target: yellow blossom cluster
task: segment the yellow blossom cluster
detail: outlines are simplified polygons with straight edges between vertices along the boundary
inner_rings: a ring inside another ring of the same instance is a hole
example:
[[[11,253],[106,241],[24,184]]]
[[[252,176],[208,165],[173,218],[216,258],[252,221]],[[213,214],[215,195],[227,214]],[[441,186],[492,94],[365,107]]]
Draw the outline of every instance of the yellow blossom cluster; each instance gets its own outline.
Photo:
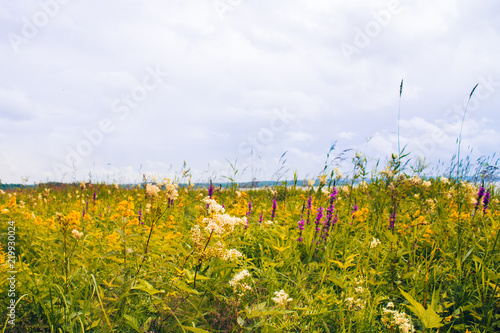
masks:
[[[364,207],[352,213],[352,218],[356,221],[360,223],[363,223],[367,219],[369,212],[368,208],[366,207]]]
[[[64,233],[68,231],[79,227],[80,225],[80,213],[74,210],[72,210],[67,214],[65,215],[59,212],[56,213],[56,220],[59,227],[62,232]]]

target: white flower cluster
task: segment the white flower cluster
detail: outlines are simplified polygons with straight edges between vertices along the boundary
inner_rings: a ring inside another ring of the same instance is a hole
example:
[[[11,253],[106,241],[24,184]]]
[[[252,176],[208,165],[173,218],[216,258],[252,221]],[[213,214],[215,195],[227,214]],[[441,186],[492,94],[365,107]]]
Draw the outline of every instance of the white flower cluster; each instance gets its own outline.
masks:
[[[177,192],[178,185],[176,184],[171,183],[169,179],[165,179],[168,181],[163,183],[165,186],[165,192],[167,199],[168,199],[172,201],[176,199],[178,195],[178,190]]]
[[[224,208],[213,199],[212,199],[208,196],[204,198],[203,201],[208,207],[208,213],[211,214],[220,213],[224,213]]]
[[[335,167],[337,168],[334,168],[334,170],[336,177],[337,180],[341,179],[343,175],[342,174],[339,167]]]
[[[242,253],[235,249],[227,249],[224,239],[229,233],[233,232],[236,226],[240,224],[242,225],[246,224],[246,219],[234,217],[227,214],[223,214],[224,208],[212,199],[206,197],[202,200],[208,207],[209,212],[213,212],[209,217],[203,218],[202,223],[194,225],[191,229],[191,236],[196,250],[199,255],[199,263],[212,258],[219,258],[228,261],[233,261],[243,256]],[[210,245],[208,244],[214,239],[218,240],[217,243]]]
[[[203,219],[203,223],[205,224],[205,230],[209,233],[213,232],[218,235],[222,235],[227,232],[232,232],[236,226],[240,224],[242,225],[246,224],[246,220],[242,218],[239,218],[226,214],[215,213],[212,217]]]
[[[355,279],[355,285],[354,289],[356,293],[357,293],[359,298],[349,297],[346,298],[345,301],[349,310],[359,310],[364,309],[366,305],[366,302],[365,297],[370,294],[369,293],[369,289],[362,286],[367,281],[362,277],[360,277]]]
[[[422,183],[422,179],[418,176],[413,176],[410,180],[410,182],[414,185],[418,185]]]
[[[391,302],[389,302],[386,307],[382,309],[383,313],[382,321],[385,326],[391,329],[397,327],[399,328],[400,332],[405,333],[410,333],[415,332],[414,327],[411,323],[411,320],[409,316],[407,316],[405,312],[400,312],[396,310],[391,309],[394,308],[394,304]]]
[[[231,249],[229,250],[225,250],[227,251],[223,254],[222,259],[226,261],[233,261],[243,256],[242,253],[235,249]]]
[[[355,309],[359,310],[364,308],[366,304],[366,301],[362,299],[356,299],[352,297],[349,297],[345,299],[345,303],[346,302],[348,307],[350,310]]]
[[[288,297],[290,296],[283,290],[278,291],[274,292],[275,297],[272,298],[273,301],[277,304],[284,307],[288,304],[287,303],[292,301],[294,299]]]
[[[362,286],[359,286],[355,287],[356,294],[357,293],[363,293],[365,291],[363,287]]]
[[[380,240],[375,238],[374,237],[370,244],[370,248],[374,248],[381,244]]]
[[[201,245],[202,238],[201,231],[199,225],[194,225],[193,228],[191,228],[193,242],[198,245]]]
[[[154,197],[158,196],[158,193],[160,190],[156,185],[146,184],[146,195],[152,197]]]
[[[77,229],[73,229],[72,232],[72,234],[75,239],[79,239],[83,236],[83,232],[79,232]]]
[[[238,296],[242,297],[246,291],[252,290],[251,286],[246,283],[242,283],[241,281],[245,279],[247,277],[251,277],[251,274],[246,270],[242,270],[242,271],[238,273],[229,281],[229,285],[234,289],[232,290],[236,293],[239,288]]]
[[[389,178],[393,177],[394,173],[393,170],[390,169],[390,167],[386,167],[385,169],[380,172],[380,175],[385,176],[388,178]]]

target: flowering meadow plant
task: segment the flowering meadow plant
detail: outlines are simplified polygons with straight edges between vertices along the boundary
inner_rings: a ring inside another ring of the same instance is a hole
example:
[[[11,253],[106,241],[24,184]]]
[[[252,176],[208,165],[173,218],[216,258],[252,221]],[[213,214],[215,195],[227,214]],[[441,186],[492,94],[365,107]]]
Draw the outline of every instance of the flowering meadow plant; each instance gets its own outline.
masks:
[[[427,178],[422,175],[407,174],[389,165],[384,171],[369,178],[364,172],[357,182],[338,184],[343,176],[337,169],[330,178],[322,174],[317,185],[313,182],[302,188],[281,183],[269,188],[225,188],[211,183],[209,187],[181,186],[169,180],[149,181],[125,188],[114,184],[46,184],[0,191],[0,306],[5,309],[15,300],[15,325],[11,325],[6,311],[0,312],[0,320],[5,332],[385,332],[492,332],[500,331],[500,218],[498,189],[494,184],[459,182],[452,178]],[[15,284],[9,279],[15,271]]]

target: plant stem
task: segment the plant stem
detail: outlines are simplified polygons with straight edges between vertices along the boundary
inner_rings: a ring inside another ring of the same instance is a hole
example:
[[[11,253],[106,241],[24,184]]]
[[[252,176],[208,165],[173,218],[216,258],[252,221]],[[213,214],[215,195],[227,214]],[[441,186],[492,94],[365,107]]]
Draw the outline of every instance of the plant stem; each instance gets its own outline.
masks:
[[[470,94],[465,108],[461,125],[460,130],[458,141],[457,161],[457,181],[459,180],[460,158],[460,153],[461,141],[463,126],[465,119],[469,103],[474,92],[478,85],[477,83],[472,90]]]
[[[397,123],[398,129],[398,176],[400,171],[399,166],[401,162],[401,158],[400,139],[400,118],[401,104],[401,100],[403,88],[403,79],[401,80],[400,89],[399,103],[398,110],[398,125]]]

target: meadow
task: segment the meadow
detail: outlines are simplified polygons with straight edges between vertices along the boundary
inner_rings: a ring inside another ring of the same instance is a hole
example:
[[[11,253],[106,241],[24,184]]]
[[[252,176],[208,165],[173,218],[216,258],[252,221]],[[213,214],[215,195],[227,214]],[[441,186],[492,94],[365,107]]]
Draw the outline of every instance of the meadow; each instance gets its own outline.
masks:
[[[2,332],[389,332],[494,332],[500,330],[500,253],[498,244],[500,220],[498,187],[483,176],[474,182],[452,177],[424,177],[421,168],[404,169],[399,159],[392,158],[384,170],[367,173],[365,156],[356,153],[352,174],[348,178],[335,169],[299,186],[299,181],[277,182],[272,186],[241,188],[235,182],[226,187],[199,187],[188,182],[180,186],[168,179],[144,179],[142,184],[126,187],[101,183],[46,184],[0,191],[0,268],[1,278],[0,319]]]

